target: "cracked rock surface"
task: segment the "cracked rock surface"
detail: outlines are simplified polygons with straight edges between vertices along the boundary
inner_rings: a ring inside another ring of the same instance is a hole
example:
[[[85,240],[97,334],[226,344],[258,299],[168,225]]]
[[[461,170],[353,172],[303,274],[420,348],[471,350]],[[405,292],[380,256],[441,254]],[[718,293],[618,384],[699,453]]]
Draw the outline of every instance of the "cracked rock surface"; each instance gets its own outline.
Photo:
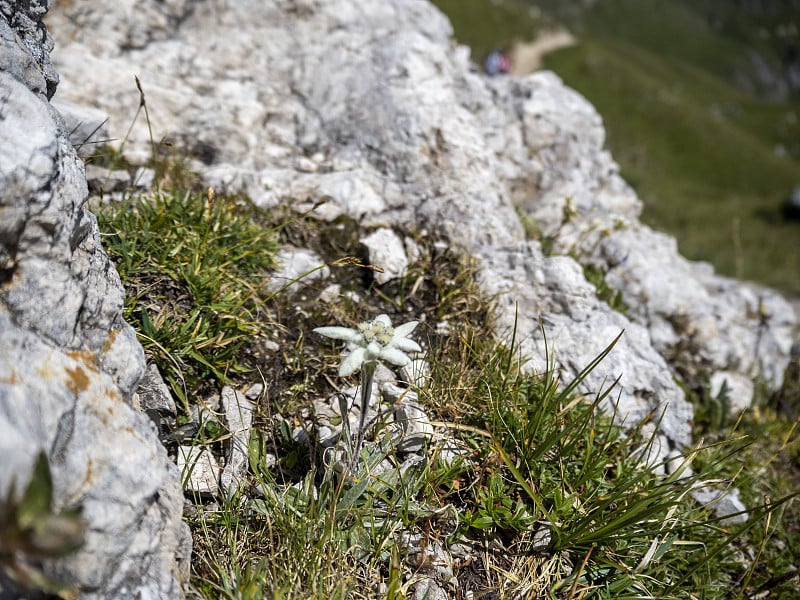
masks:
[[[145,1],[135,19],[128,21],[132,2],[83,1],[60,8],[50,21],[62,44],[57,63],[65,78],[61,88],[68,99],[91,104],[109,114],[116,129],[127,128],[135,109],[129,73],[139,73],[155,116],[154,129],[180,141],[206,164],[203,170],[209,185],[245,190],[262,207],[288,201],[323,219],[345,214],[369,226],[426,228],[482,260],[481,282],[487,291],[499,293],[499,336],[505,336],[518,317],[518,337],[539,366],[544,358],[540,321],[555,344],[555,361],[566,377],[576,374],[623,329],[626,333],[609,358],[596,369],[589,384],[623,378],[618,414],[630,422],[654,409],[665,412],[661,432],[678,448],[689,441],[691,411],[673,377],[698,369],[763,376],[772,388],[779,386],[788,361],[795,318],[790,306],[776,293],[718,277],[706,266],[689,262],[678,254],[673,240],[638,223],[641,204],[604,148],[603,123],[594,108],[551,73],[539,72],[524,78],[486,78],[470,65],[468,51],[453,44],[448,21],[426,1],[275,0],[258,3],[198,3],[192,6]],[[556,254],[571,254],[605,272],[607,284],[621,293],[629,309],[624,316],[597,299],[573,258],[544,255],[537,242],[526,241],[516,209],[534,219]],[[129,160],[148,153],[149,135],[143,123],[126,146]],[[144,23],[155,32],[142,44],[126,47],[118,40],[138,37]],[[105,38],[78,23],[83,18],[115,33]],[[94,76],[79,78],[89,55]]]
[[[181,597],[181,582],[187,578],[191,539],[181,519],[182,498],[179,473],[168,457],[147,417],[131,408],[129,399],[144,371],[144,353],[122,316],[123,290],[116,272],[102,248],[95,218],[85,210],[87,191],[83,167],[70,142],[62,118],[48,102],[58,80],[49,59],[52,43],[41,21],[48,3],[31,1],[0,4],[0,253],[0,496],[6,497],[13,482],[21,490],[40,451],[47,455],[54,486],[54,511],[82,507],[86,542],[75,555],[43,564],[45,574],[75,587],[83,599]],[[21,592],[10,582],[0,577],[0,598],[21,598]]]

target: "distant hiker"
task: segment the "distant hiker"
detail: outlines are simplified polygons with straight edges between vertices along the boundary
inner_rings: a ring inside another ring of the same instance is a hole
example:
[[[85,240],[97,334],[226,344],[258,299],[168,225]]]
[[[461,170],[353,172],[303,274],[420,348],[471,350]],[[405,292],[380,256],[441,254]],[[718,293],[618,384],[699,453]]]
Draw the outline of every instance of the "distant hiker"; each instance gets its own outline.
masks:
[[[511,68],[511,61],[508,52],[495,49],[487,56],[484,62],[484,68],[486,73],[491,76],[495,76],[502,73],[505,74],[509,73]]]

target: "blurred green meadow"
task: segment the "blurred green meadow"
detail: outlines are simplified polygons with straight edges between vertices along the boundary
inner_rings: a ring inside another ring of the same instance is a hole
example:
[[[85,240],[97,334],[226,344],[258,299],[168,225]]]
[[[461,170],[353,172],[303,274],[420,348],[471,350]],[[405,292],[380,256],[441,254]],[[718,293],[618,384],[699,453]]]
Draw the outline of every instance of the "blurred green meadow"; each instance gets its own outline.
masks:
[[[800,10],[792,9],[790,0],[755,3],[761,8],[747,12],[734,1],[710,0],[605,0],[594,2],[542,0],[433,0],[450,17],[457,40],[471,47],[474,60],[479,63],[490,49],[532,39],[542,30],[565,27],[579,39],[577,45],[548,54],[543,63],[596,106],[606,125],[608,147],[644,203],[643,221],[676,237],[682,253],[691,259],[710,261],[720,273],[770,285],[792,295],[800,295],[800,221],[785,221],[780,208],[795,186],[800,186],[800,94],[782,93],[763,83],[752,57],[757,56],[765,73],[779,72],[781,53],[799,45]]]

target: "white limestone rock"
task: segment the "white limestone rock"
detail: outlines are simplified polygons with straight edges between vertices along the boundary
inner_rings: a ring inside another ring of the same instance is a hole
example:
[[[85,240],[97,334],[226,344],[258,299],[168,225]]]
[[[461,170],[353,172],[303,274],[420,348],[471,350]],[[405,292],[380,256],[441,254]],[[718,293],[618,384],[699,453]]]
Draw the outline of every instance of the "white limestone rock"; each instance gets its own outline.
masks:
[[[400,368],[400,374],[402,379],[418,389],[424,388],[430,379],[430,364],[424,359],[413,359],[406,365]]]
[[[219,481],[221,469],[216,458],[209,448],[189,445],[178,447],[177,466],[181,473],[184,484],[184,488],[187,492],[209,496],[217,496],[219,492]]]
[[[80,156],[86,157],[96,153],[99,146],[108,140],[108,114],[101,110],[87,106],[74,103],[59,97],[54,97],[51,103],[63,117],[70,141]]]
[[[122,318],[123,290],[116,272],[104,251],[94,217],[85,210],[87,191],[83,166],[75,152],[60,114],[45,100],[54,93],[57,79],[48,59],[52,43],[40,21],[47,3],[0,3],[0,205],[0,457],[0,497],[7,497],[11,481],[27,482],[34,459],[42,450],[48,456],[54,489],[54,510],[82,505],[86,524],[85,545],[74,555],[44,563],[45,574],[74,582],[82,599],[149,597],[180,598],[182,582],[187,581],[191,538],[182,518],[180,475],[162,447],[151,422],[131,407],[131,397],[145,369],[144,354],[132,330]],[[3,581],[3,594],[14,596]]]
[[[225,466],[220,477],[220,484],[225,494],[229,497],[233,496],[243,483],[249,464],[249,445],[252,431],[253,413],[256,407],[245,395],[226,385],[221,391],[221,401],[230,437],[226,444],[226,459]]]
[[[568,257],[544,257],[536,241],[518,247],[486,250],[478,278],[485,290],[496,295],[498,315],[495,326],[502,337],[509,340],[516,327],[516,342],[519,353],[530,361],[524,366],[540,374],[550,368],[545,359],[549,355],[566,381],[575,376],[621,333],[622,337],[608,356],[586,378],[578,391],[594,394],[619,378],[619,387],[606,398],[600,407],[609,415],[616,413],[617,422],[633,427],[654,410],[663,417],[660,423],[661,431],[679,448],[691,441],[692,409],[675,383],[664,360],[650,345],[648,332],[596,298],[594,287],[585,280],[580,266]]]
[[[374,279],[378,286],[405,276],[409,263],[403,241],[391,228],[379,228],[360,240],[367,250],[370,264],[377,266],[380,270],[374,270]]]
[[[174,416],[177,412],[176,404],[169,389],[163,380],[156,364],[152,363],[148,365],[144,376],[140,382],[136,394],[138,395],[139,409],[145,411],[155,411],[161,415]]]
[[[272,292],[276,292],[286,286],[304,287],[313,282],[326,279],[330,276],[330,268],[325,265],[325,261],[312,251],[306,249],[286,246],[280,248],[276,256],[276,261],[279,266],[271,275],[267,288]]]
[[[739,373],[728,371],[717,371],[711,375],[709,383],[709,393],[712,398],[721,398],[724,390],[724,395],[728,403],[728,410],[729,416],[734,416],[751,407],[754,397],[755,391],[755,387],[752,379]]]
[[[735,525],[744,523],[750,518],[746,507],[739,497],[740,493],[738,489],[729,489],[723,490],[713,486],[700,483],[691,493],[692,497],[701,504],[711,506],[716,516],[722,518],[721,525]]]
[[[87,165],[85,169],[87,183],[90,191],[104,194],[113,192],[124,191],[130,189],[132,181],[131,175],[126,170],[112,170],[104,167],[100,167],[93,165]]]

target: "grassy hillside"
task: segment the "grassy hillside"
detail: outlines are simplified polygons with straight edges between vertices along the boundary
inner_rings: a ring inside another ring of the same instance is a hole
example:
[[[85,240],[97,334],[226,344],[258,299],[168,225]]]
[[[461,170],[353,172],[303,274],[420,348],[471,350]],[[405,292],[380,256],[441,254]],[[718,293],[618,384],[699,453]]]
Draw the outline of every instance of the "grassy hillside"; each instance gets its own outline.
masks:
[[[755,280],[800,295],[800,223],[783,221],[779,207],[794,186],[800,185],[800,102],[770,102],[736,88],[731,79],[741,67],[750,38],[745,37],[742,22],[720,13],[724,23],[735,24],[723,32],[713,28],[708,13],[714,2],[698,4],[649,0],[603,0],[587,8],[572,2],[536,2],[552,19],[564,22],[579,37],[579,45],[549,55],[544,63],[597,106],[607,125],[609,147],[622,168],[623,175],[634,186],[645,203],[643,220],[676,236],[682,252],[690,258],[710,261],[724,274]],[[488,16],[499,8],[488,0],[461,2],[435,1],[452,18],[456,37],[473,46],[477,59],[489,40],[501,46],[503,33]],[[523,10],[505,40],[520,39],[526,26],[533,32],[541,28],[544,20],[520,0],[500,2],[501,11]],[[476,31],[468,28],[468,23],[483,23]]]

